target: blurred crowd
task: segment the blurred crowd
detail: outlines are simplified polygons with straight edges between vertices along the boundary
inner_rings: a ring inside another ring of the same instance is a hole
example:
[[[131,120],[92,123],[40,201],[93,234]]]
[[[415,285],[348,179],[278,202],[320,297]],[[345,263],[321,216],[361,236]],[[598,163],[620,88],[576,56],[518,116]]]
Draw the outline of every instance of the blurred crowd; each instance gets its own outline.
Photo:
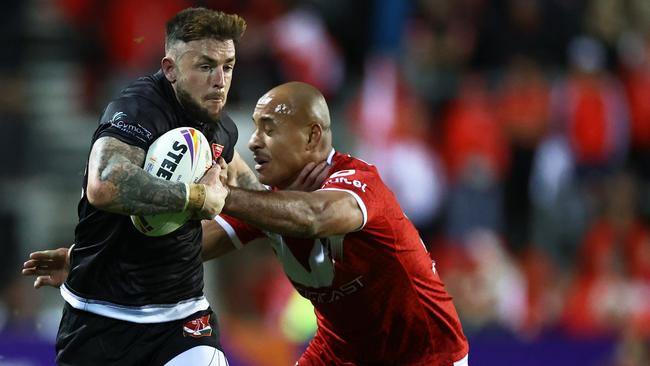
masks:
[[[257,97],[276,84],[290,80],[306,81],[324,91],[333,113],[335,146],[377,165],[386,182],[398,197],[407,215],[416,223],[457,306],[476,364],[494,364],[508,347],[487,350],[481,346],[498,336],[524,347],[551,339],[594,345],[584,348],[581,364],[630,366],[650,364],[650,2],[646,0],[256,0],[154,1],[31,0],[7,2],[10,11],[0,13],[1,61],[0,68],[0,159],[7,182],[37,174],[25,160],[37,147],[17,146],[16,136],[30,132],[30,107],[39,100],[25,101],[24,89],[29,87],[29,53],[22,46],[34,39],[34,19],[57,23],[63,31],[63,49],[52,44],[40,57],[74,60],[79,112],[95,118],[110,98],[132,78],[156,71],[161,59],[165,20],[185,6],[205,6],[243,15],[249,27],[237,51],[237,64],[227,109],[247,117]],[[309,307],[298,300],[268,250],[260,247],[235,254],[217,268],[223,312],[223,339],[235,365],[288,365],[314,330]],[[7,209],[0,210],[1,227],[11,273],[18,272],[21,247],[15,215]],[[9,309],[19,296],[8,284],[3,293],[4,307]],[[557,357],[571,359],[571,347]]]

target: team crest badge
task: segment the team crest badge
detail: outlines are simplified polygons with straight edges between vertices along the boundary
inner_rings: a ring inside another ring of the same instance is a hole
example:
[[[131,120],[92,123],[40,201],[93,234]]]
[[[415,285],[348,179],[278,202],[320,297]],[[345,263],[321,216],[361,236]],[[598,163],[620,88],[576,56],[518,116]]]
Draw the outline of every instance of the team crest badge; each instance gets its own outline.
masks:
[[[224,146],[219,144],[213,143],[211,144],[213,156],[213,160],[216,160],[221,156]]]
[[[189,336],[194,338],[207,337],[212,335],[212,329],[209,323],[210,315],[208,314],[196,319],[190,321],[185,323],[183,327],[183,336],[185,337]]]

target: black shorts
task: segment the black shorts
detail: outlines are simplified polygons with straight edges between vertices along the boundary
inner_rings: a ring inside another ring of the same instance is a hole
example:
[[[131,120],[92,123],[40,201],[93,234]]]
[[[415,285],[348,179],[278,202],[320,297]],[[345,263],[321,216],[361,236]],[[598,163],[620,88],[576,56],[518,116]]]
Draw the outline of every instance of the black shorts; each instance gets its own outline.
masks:
[[[162,323],[142,324],[118,320],[75,309],[66,303],[64,307],[56,342],[57,365],[83,366],[88,365],[145,365],[156,366],[163,365],[179,354],[196,346],[205,345],[220,349],[218,326],[215,314],[209,309],[198,312],[184,319]]]

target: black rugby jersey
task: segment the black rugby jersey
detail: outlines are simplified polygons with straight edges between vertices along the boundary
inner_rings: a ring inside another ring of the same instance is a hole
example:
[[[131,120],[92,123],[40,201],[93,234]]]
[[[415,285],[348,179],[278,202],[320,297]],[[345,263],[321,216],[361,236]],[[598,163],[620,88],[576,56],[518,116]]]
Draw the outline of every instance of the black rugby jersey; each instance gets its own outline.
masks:
[[[129,216],[116,214],[97,209],[88,202],[86,195],[87,170],[83,180],[83,193],[78,206],[79,222],[75,230],[75,244],[71,256],[71,270],[67,280],[61,290],[67,302],[75,307],[112,317],[113,312],[93,311],[91,304],[127,311],[134,311],[136,320],[139,309],[150,308],[152,304],[172,308],[174,304],[183,303],[202,298],[203,274],[201,255],[202,234],[200,221],[191,220],[174,232],[160,237],[148,237],[136,230]],[[215,143],[222,146],[221,156],[228,162],[232,160],[238,135],[237,129],[232,119],[223,113],[218,124],[195,121],[185,114],[164,74],[160,71],[153,75],[140,78],[121,92],[120,96],[109,104],[104,111],[92,139],[92,143],[102,136],[111,136],[131,145],[138,146],[146,151],[153,141],[166,132],[177,127],[194,127],[201,130],[211,144]],[[151,319],[166,321],[178,315],[167,315],[162,318],[155,317]]]

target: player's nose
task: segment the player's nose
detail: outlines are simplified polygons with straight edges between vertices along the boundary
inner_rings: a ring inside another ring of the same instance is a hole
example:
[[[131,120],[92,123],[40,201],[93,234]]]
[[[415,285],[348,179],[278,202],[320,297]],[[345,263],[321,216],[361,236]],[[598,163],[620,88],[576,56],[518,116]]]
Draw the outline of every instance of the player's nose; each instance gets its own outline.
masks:
[[[261,139],[259,130],[256,129],[251,136],[248,142],[248,146],[249,150],[254,151],[263,147],[262,139]]]
[[[223,89],[225,86],[225,75],[224,71],[222,67],[216,67],[213,72],[211,76],[211,86],[219,89]]]

